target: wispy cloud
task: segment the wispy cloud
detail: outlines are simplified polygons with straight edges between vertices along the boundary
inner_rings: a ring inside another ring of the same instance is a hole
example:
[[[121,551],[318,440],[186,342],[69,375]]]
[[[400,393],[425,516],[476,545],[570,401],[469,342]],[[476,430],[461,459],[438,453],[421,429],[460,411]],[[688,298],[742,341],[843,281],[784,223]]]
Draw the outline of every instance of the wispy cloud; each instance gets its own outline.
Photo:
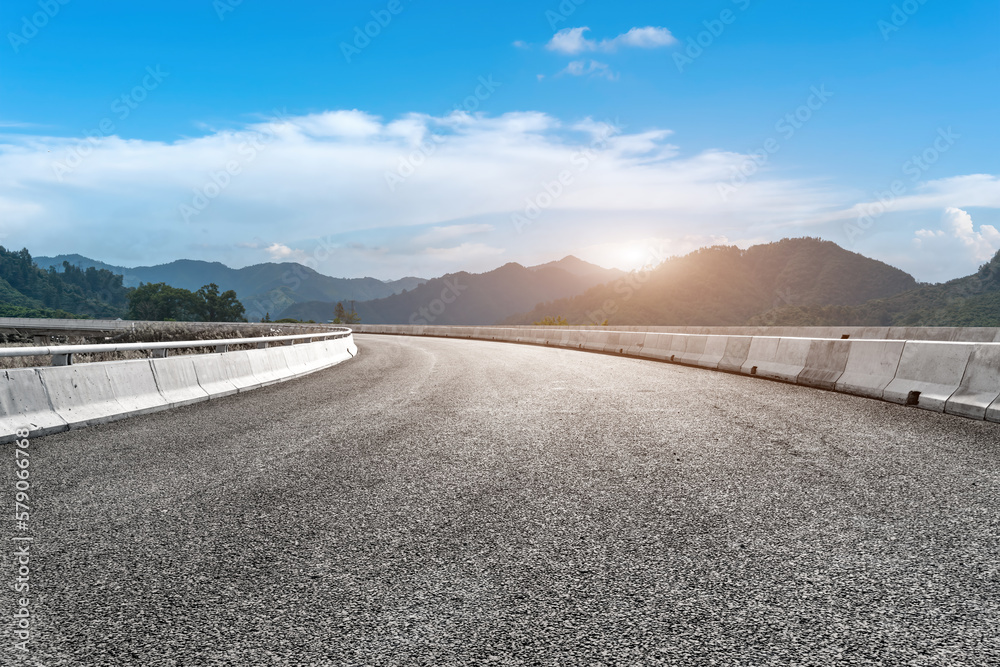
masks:
[[[618,80],[619,75],[611,70],[608,64],[592,60],[588,61],[584,60],[572,61],[560,74],[567,74],[573,76],[592,76],[601,78],[605,78],[611,81]]]
[[[945,228],[936,230],[920,229],[915,234],[914,245],[919,248],[926,248],[938,253],[959,250],[970,254],[972,259],[978,262],[988,261],[1000,248],[1000,232],[992,225],[983,224],[976,230],[972,217],[967,211],[958,208],[950,207],[945,211],[942,222]]]
[[[584,34],[590,31],[589,27],[565,28],[555,34],[546,47],[549,50],[569,55],[576,55],[586,52],[613,52],[621,48],[632,48],[651,49],[669,46],[677,42],[669,30],[661,27],[636,27],[616,37],[599,41],[587,38]]]
[[[678,238],[693,231],[707,238],[765,238],[814,232],[817,218],[840,220],[853,209],[851,195],[816,182],[762,172],[727,203],[716,192],[749,157],[738,152],[681,150],[668,128],[608,129],[614,124],[587,119],[563,120],[540,112],[514,112],[496,116],[456,113],[440,116],[409,114],[387,120],[355,109],[283,118],[171,141],[150,141],[109,136],[91,141],[75,137],[5,134],[0,141],[0,234],[7,234],[5,244],[46,253],[75,252],[124,265],[155,263],[183,257],[219,260],[238,265],[270,260],[298,261],[302,256],[320,258],[316,268],[337,275],[436,275],[453,269],[492,269],[503,248],[505,260],[544,262],[585,247],[657,236]],[[1000,207],[1000,176],[972,175],[915,185],[899,206],[937,216],[947,208]],[[390,193],[384,178],[428,136],[439,137],[434,150],[407,181]],[[511,218],[555,182],[561,192],[525,233],[516,234]],[[61,179],[53,165],[84,141],[91,150],[80,165]],[[185,219],[179,212],[197,192],[210,195],[203,209]],[[992,243],[992,232],[981,227],[975,233]],[[230,247],[228,254],[206,248]]]

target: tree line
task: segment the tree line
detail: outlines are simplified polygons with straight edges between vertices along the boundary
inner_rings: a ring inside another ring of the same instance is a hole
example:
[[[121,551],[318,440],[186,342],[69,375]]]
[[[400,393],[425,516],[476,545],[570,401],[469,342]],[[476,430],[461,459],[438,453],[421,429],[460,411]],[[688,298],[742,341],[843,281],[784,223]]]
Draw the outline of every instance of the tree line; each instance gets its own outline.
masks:
[[[0,245],[0,316],[27,317],[72,317],[119,318],[163,321],[167,320],[228,322],[245,321],[245,309],[233,290],[221,292],[217,284],[211,283],[194,292],[160,283],[142,284],[135,289],[123,286],[123,276],[104,269],[90,267],[85,270],[64,261],[60,270],[55,267],[43,269],[36,264],[28,250],[12,251]]]
[[[164,321],[246,322],[245,309],[234,290],[228,290],[220,293],[220,288],[214,282],[204,286],[195,292],[181,288],[172,287],[164,283],[142,283],[129,293],[126,319]]]

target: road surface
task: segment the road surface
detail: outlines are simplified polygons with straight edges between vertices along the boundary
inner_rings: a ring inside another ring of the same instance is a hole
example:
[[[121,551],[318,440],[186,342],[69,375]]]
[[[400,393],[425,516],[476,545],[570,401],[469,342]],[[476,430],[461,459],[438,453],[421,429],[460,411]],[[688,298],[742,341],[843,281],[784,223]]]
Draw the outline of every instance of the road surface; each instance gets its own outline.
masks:
[[[7,536],[31,534],[30,605],[34,625],[26,659],[4,645],[6,664],[73,665],[708,665],[983,665],[1000,663],[1000,502],[1000,426],[834,393],[650,361],[492,342],[357,335],[360,357],[301,380],[172,411],[38,439],[30,444],[32,491],[29,533],[19,533],[11,520]],[[1,499],[14,510],[14,450],[7,445]],[[6,547],[5,619],[15,609],[13,547]]]

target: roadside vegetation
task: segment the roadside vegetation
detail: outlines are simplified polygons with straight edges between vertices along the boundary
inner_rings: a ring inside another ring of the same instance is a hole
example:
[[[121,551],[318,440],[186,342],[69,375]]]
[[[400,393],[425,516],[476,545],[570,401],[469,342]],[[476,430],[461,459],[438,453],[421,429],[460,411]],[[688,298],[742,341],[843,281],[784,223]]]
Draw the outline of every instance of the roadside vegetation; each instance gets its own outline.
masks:
[[[267,325],[240,323],[205,326],[178,322],[160,325],[140,324],[131,329],[112,333],[95,332],[93,336],[76,336],[52,335],[46,342],[37,343],[33,334],[0,334],[0,347],[33,347],[40,344],[45,346],[114,344],[232,339],[294,335],[329,331],[329,327],[320,325],[310,326],[283,326],[277,322]],[[126,351],[73,356],[73,364],[150,358],[150,351]],[[0,369],[46,366],[51,365],[51,357],[47,355],[21,357],[0,357]],[[212,353],[213,347],[170,350],[170,356]],[[255,349],[256,344],[230,346],[229,351]]]

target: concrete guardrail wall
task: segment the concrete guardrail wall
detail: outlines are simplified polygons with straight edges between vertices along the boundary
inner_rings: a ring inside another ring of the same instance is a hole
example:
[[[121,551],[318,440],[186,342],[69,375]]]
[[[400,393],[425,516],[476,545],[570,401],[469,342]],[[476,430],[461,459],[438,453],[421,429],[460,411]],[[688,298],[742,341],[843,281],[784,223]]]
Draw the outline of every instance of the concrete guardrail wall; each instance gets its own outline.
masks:
[[[290,333],[340,328],[329,324],[287,323],[259,323],[169,322],[121,320],[104,320],[41,318],[0,318],[0,333],[12,333],[33,334],[38,338],[56,335],[89,336],[100,334],[110,335],[139,329],[199,331],[213,329],[223,326],[262,332],[272,333],[282,331]]]
[[[777,328],[768,335],[753,334],[627,331],[623,329],[552,327],[490,327],[362,325],[353,328],[358,333],[430,336],[479,339],[550,346],[632,356],[742,374],[884,400],[975,419],[1000,422],[1000,342],[914,339],[898,339],[889,335],[901,331],[890,329],[862,329],[870,337],[858,338],[847,328],[827,329]],[[966,332],[995,331],[957,328],[937,331],[953,337]],[[791,333],[827,333],[827,336],[792,336]]]
[[[222,397],[302,376],[348,360],[359,352],[351,335],[343,337],[291,345],[279,345],[257,349],[86,364],[0,370],[0,442],[11,442],[17,429],[28,428],[35,437]]]

